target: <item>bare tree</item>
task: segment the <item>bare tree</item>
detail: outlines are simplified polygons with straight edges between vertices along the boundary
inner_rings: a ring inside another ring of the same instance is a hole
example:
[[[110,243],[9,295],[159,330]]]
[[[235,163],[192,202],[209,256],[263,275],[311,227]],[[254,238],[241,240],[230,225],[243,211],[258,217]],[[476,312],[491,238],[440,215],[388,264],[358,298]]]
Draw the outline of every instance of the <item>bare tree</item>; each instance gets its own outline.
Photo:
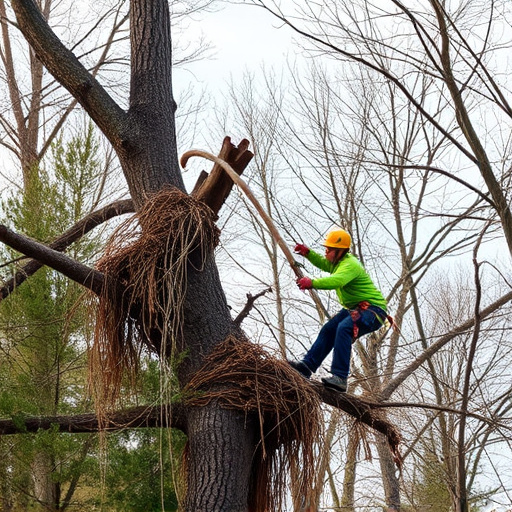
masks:
[[[288,104],[277,100],[272,107],[283,111],[280,168],[287,164],[296,177],[295,187],[301,184],[299,197],[308,213],[307,221],[295,223],[294,230],[319,233],[324,229],[317,224],[341,223],[355,233],[356,249],[376,275],[381,276],[396,318],[403,330],[356,343],[360,362],[356,375],[366,393],[388,400],[393,394],[420,393],[422,365],[428,366],[435,392],[434,408],[446,406],[445,391],[439,386],[442,379],[431,358],[450,343],[469,332],[485,317],[487,323],[510,300],[510,292],[505,288],[501,296],[486,295],[483,304],[476,293],[462,300],[452,293],[448,301],[475,302],[476,314],[471,308],[435,333],[424,325],[430,307],[442,314],[445,310],[428,299],[433,276],[442,271],[446,257],[460,256],[465,259],[478,239],[481,227],[496,216],[493,203],[476,183],[445,163],[454,161],[453,151],[467,151],[453,140],[458,127],[456,116],[450,116],[451,98],[439,93],[438,75],[418,72],[429,66],[429,56],[414,56],[415,75],[408,70],[409,61],[395,62],[390,39],[383,40],[380,50],[367,53],[382,66],[389,66],[397,78],[393,79],[375,66],[351,67],[344,73],[327,72],[316,69],[308,76],[296,71],[292,76],[298,92]],[[377,440],[387,505],[400,508],[400,483],[388,456],[387,447]],[[367,46],[356,30],[340,22],[340,33],[364,43],[344,47],[334,46],[334,36],[322,40],[315,34],[319,56],[327,47],[331,59],[348,48],[361,49],[379,43],[368,37]],[[461,486],[470,490],[473,477],[465,478],[460,470],[451,487],[454,506],[465,507]],[[282,205],[291,199],[283,193],[284,199],[274,198],[276,218],[288,218]],[[451,416],[439,412],[436,421],[459,425],[460,414],[468,414],[467,410]],[[314,6],[309,6],[312,21],[316,21],[319,32],[325,27],[334,30],[337,24],[314,18]],[[436,437],[437,442],[448,444],[450,425],[440,426],[445,433]],[[494,223],[492,232],[487,233],[487,241],[497,240],[501,223]],[[467,443],[458,443],[460,457],[469,456],[471,449]],[[501,178],[504,194],[508,194],[508,172],[504,166]],[[374,19],[362,9],[362,26],[370,25]],[[324,7],[334,17],[339,3]],[[457,475],[456,466],[447,468],[447,474]],[[508,151],[505,139],[502,158],[507,158]],[[431,420],[428,416],[420,424],[428,425]],[[348,12],[355,20],[358,10]],[[299,21],[284,20],[296,27]],[[391,259],[393,253],[400,255],[399,260]],[[412,110],[410,96],[415,96]],[[501,391],[495,398],[500,403]],[[389,48],[389,56],[382,49]]]
[[[488,190],[486,201],[498,215],[505,238],[512,252],[511,217],[508,184],[509,167],[499,165],[508,154],[495,155],[491,136],[486,130],[485,123],[479,123],[480,115],[485,119],[490,110],[495,117],[507,125],[510,121],[510,110],[505,89],[500,82],[499,67],[493,59],[499,59],[504,48],[497,36],[501,33],[501,25],[506,26],[510,6],[505,2],[493,2],[483,24],[475,24],[473,14],[479,12],[480,4],[467,2],[451,7],[434,0],[419,10],[394,0],[383,3],[371,3],[336,2],[319,10],[312,6],[300,8],[288,16],[274,3],[261,1],[255,2],[267,9],[311,43],[311,51],[319,54],[328,52],[330,56],[362,66],[375,72],[383,81],[392,83],[411,107],[458,151],[461,159],[479,172]],[[422,97],[417,95],[415,87],[422,77],[429,77],[436,90],[435,100],[422,103]],[[443,108],[447,108],[450,115],[437,116]],[[471,34],[478,34],[478,40]],[[407,161],[407,166],[415,164]]]
[[[175,115],[176,109],[171,80],[173,65],[168,1],[130,1],[130,38],[131,48],[130,93],[126,110],[60,39],[33,0],[15,0],[12,4],[19,28],[37,57],[60,84],[64,86],[101,130],[117,155],[137,213],[137,225],[128,236],[138,240],[129,246],[131,263],[116,258],[125,256],[126,239],[111,243],[99,265],[103,272],[89,268],[56,251],[14,233],[2,225],[0,239],[14,248],[51,266],[100,295],[95,349],[92,360],[100,366],[92,373],[93,385],[108,406],[117,395],[122,376],[120,361],[129,369],[137,366],[137,357],[141,348],[130,344],[138,341],[161,357],[163,365],[182,359],[176,370],[186,405],[182,426],[188,435],[188,462],[187,489],[183,510],[233,510],[283,508],[284,473],[282,465],[271,488],[274,460],[267,456],[279,457],[282,449],[287,457],[296,456],[296,442],[303,447],[299,451],[306,461],[302,474],[311,474],[313,450],[318,424],[313,417],[319,395],[329,403],[340,406],[373,427],[388,432],[396,447],[397,435],[391,426],[372,416],[371,409],[359,401],[327,392],[320,386],[307,386],[283,363],[267,357],[249,343],[231,316],[212,252],[219,234],[213,222],[232,185],[217,165],[190,197],[186,192],[178,162]],[[245,140],[236,148],[227,138],[220,153],[240,174],[252,157]],[[287,387],[292,399],[273,399],[276,379]],[[255,388],[266,392],[271,408],[266,414],[262,408],[262,395],[253,393]],[[287,424],[279,420],[281,415],[294,422],[287,433],[284,429]],[[135,278],[137,271],[149,271],[153,277]],[[297,390],[310,402],[297,405]],[[292,409],[283,412],[274,410],[285,403]],[[267,464],[265,471],[260,471],[254,460]],[[307,477],[303,483],[302,494],[308,492]],[[171,404],[168,425],[174,419]],[[109,420],[99,414],[104,426]],[[313,416],[304,415],[305,410],[312,410]],[[150,249],[155,241],[159,250]],[[260,364],[270,364],[270,371]],[[225,381],[234,375],[235,382]]]

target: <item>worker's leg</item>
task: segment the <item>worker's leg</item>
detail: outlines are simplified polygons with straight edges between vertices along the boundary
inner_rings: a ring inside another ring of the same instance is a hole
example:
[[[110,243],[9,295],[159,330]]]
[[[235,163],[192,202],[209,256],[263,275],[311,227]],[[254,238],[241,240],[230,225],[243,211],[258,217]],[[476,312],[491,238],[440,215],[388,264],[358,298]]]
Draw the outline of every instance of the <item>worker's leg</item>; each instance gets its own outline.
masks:
[[[339,324],[348,318],[352,324],[352,322],[349,311],[343,308],[338,314],[333,317],[323,326],[318,335],[316,340],[303,359],[303,361],[313,373],[318,369],[324,360],[334,347],[337,330]]]
[[[349,374],[350,366],[351,351],[353,339],[354,323],[352,318],[348,312],[346,317],[338,324],[336,332],[333,355],[331,369],[332,374],[343,378],[347,378]]]
[[[350,314],[338,324],[336,332],[331,370],[331,373],[340,377],[344,378],[348,377],[350,370],[350,366],[351,352],[354,334],[354,322],[352,317]],[[382,326],[382,322],[374,312],[370,310],[357,310],[357,315],[359,318],[355,322],[358,328],[358,337],[365,335],[378,329]]]

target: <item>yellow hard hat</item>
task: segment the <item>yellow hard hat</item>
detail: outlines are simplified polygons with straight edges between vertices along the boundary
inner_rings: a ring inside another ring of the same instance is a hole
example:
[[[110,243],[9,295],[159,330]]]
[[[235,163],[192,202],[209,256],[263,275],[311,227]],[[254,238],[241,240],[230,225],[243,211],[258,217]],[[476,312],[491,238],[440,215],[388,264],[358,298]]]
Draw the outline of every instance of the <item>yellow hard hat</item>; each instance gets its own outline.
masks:
[[[327,234],[323,245],[326,247],[337,248],[350,248],[351,242],[351,237],[349,233],[344,230],[340,229],[334,229]]]

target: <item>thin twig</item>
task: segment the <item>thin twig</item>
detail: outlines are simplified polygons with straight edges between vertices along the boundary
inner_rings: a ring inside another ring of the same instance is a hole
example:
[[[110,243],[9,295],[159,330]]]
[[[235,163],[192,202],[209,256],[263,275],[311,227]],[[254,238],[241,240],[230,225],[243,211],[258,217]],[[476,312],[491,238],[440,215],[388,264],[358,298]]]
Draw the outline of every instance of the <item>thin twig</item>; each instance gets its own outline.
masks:
[[[264,295],[268,292],[272,292],[272,288],[269,287],[253,296],[249,293],[246,295],[247,299],[247,303],[234,320],[235,325],[240,326],[244,319],[246,318],[253,307],[256,300]]]

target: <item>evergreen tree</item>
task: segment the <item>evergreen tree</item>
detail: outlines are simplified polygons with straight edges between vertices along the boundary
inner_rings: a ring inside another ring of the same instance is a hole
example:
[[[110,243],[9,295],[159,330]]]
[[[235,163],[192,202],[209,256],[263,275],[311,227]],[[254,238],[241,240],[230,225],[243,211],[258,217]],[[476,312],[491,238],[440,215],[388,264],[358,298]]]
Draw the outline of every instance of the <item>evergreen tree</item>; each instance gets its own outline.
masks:
[[[23,286],[19,288],[0,306],[0,331],[2,336],[0,360],[2,391],[0,398],[0,412],[1,416],[52,415],[84,412],[90,407],[85,388],[85,349],[88,336],[87,311],[83,290],[76,284],[44,266]],[[97,138],[91,126],[85,132],[74,137],[68,142],[61,140],[54,144],[50,160],[47,165],[31,173],[32,179],[23,189],[17,189],[3,203],[4,222],[40,241],[49,242],[85,215],[94,202],[103,179]],[[81,473],[86,465],[91,442],[88,436],[63,436],[51,431],[30,436],[17,436],[12,439],[0,439],[5,508],[10,504],[21,506],[36,505],[45,510],[55,510],[65,508],[71,499]],[[71,249],[74,256],[87,261],[94,252],[97,242],[91,237],[85,237]],[[13,252],[5,249],[2,255],[13,263],[3,268],[5,277],[10,276],[21,262]]]

